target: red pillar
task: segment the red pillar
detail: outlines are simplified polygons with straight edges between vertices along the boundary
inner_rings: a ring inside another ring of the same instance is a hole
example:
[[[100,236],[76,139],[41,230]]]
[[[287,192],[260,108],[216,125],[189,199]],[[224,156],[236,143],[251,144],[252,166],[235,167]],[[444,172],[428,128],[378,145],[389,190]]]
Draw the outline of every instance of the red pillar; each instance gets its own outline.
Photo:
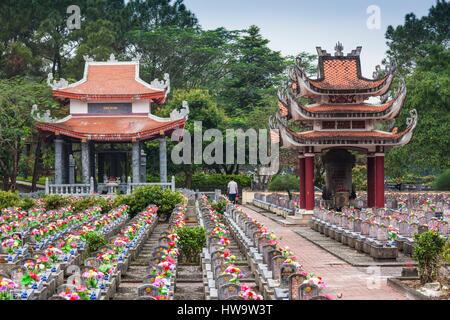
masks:
[[[375,158],[373,154],[368,154],[367,159],[367,206],[372,209],[375,205]]]
[[[314,154],[310,153],[309,154],[305,154],[305,197],[306,195],[305,204],[305,209],[308,210],[313,210],[315,205],[314,196]]]
[[[300,209],[305,209],[305,203],[306,199],[305,194],[305,157],[302,155],[300,155],[299,158],[299,167],[300,187]]]
[[[375,186],[376,184],[375,199],[375,207],[378,208],[384,208],[385,206],[384,189],[384,153],[378,153],[376,154],[375,155],[375,172],[376,177],[375,179],[376,181]]]

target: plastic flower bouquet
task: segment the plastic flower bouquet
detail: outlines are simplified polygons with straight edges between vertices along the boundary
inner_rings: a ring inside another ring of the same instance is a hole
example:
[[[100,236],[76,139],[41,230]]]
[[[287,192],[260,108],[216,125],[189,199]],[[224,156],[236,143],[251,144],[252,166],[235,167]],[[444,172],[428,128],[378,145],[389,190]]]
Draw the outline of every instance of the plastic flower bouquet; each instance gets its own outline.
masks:
[[[240,269],[234,266],[229,266],[224,270],[223,274],[226,275],[231,275],[232,277],[233,278],[229,281],[232,283],[239,284],[241,279],[243,278],[243,274],[240,270]]]
[[[12,300],[13,298],[11,291],[12,290],[18,287],[18,285],[13,281],[7,278],[1,278],[0,281],[0,300]]]
[[[9,254],[13,254],[18,248],[22,246],[22,241],[17,237],[12,237],[7,239],[2,242],[2,246],[6,248],[6,249]]]
[[[98,287],[98,282],[103,279],[104,275],[104,273],[96,269],[90,269],[82,274],[82,277],[86,280],[86,284],[88,289],[94,289]]]
[[[317,285],[320,289],[322,289],[326,287],[326,285],[322,278],[322,277],[317,276],[312,273],[310,273],[304,281],[303,283],[313,284]]]
[[[257,294],[246,285],[244,284],[242,285],[241,286],[241,290],[239,294],[239,296],[243,297],[245,301],[246,300],[263,300],[263,299],[262,295],[259,295]]]

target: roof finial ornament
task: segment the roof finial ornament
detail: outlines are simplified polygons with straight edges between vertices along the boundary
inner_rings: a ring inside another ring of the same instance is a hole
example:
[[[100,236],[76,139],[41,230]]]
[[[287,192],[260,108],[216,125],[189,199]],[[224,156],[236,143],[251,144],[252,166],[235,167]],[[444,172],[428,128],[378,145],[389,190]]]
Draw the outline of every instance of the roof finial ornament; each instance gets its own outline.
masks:
[[[375,70],[373,73],[373,79],[380,79],[382,75],[381,69],[380,65],[376,65]]]
[[[343,56],[343,51],[344,47],[343,47],[342,43],[341,43],[338,41],[334,49],[335,49],[335,56]]]
[[[117,61],[114,54],[112,53],[111,53],[108,61],[106,62],[117,62]]]
[[[93,58],[88,55],[83,55],[83,58],[85,62],[93,62],[94,60]]]
[[[50,110],[47,109],[43,115],[40,114],[38,108],[39,107],[35,104],[33,104],[32,107],[31,114],[34,120],[41,122],[51,123],[56,121],[57,120],[53,118],[52,119]]]
[[[140,62],[139,61],[141,60],[142,56],[142,54],[138,52],[139,53],[136,53],[134,58],[131,60],[136,61]]]
[[[68,81],[63,78],[59,78],[61,79],[58,81],[55,80],[52,73],[49,73],[47,78],[47,82],[48,86],[52,87],[52,89],[59,89],[67,87],[69,85]]]
[[[170,114],[170,119],[173,121],[183,119],[183,118],[187,120],[190,109],[189,111],[189,105],[187,101],[183,101],[182,103],[182,107],[179,111],[176,109],[173,110]]]

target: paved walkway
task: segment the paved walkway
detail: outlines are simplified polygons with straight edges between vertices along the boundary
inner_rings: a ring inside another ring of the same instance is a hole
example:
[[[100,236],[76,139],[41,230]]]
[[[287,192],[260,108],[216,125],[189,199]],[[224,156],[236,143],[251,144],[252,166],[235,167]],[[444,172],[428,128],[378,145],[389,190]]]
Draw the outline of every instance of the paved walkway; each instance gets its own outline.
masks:
[[[378,300],[382,299],[386,300],[407,299],[403,294],[386,285],[387,276],[383,270],[377,267],[361,268],[354,267],[323,249],[317,246],[298,235],[293,230],[300,227],[284,227],[270,219],[259,213],[246,207],[242,207],[243,211],[266,226],[280,238],[280,242],[282,246],[288,246],[298,258],[305,271],[314,273],[322,277],[328,286],[325,292],[338,296],[342,295],[341,299],[346,300]],[[396,270],[390,272],[398,272]]]

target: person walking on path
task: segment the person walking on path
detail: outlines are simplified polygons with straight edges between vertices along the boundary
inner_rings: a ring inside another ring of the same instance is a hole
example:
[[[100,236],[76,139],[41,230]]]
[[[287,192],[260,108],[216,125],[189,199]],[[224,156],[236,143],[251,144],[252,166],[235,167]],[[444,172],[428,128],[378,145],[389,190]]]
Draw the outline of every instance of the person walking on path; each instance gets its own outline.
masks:
[[[234,204],[236,204],[236,200],[238,192],[238,186],[236,181],[232,180],[228,183],[227,190],[228,188],[228,196],[230,201]]]

